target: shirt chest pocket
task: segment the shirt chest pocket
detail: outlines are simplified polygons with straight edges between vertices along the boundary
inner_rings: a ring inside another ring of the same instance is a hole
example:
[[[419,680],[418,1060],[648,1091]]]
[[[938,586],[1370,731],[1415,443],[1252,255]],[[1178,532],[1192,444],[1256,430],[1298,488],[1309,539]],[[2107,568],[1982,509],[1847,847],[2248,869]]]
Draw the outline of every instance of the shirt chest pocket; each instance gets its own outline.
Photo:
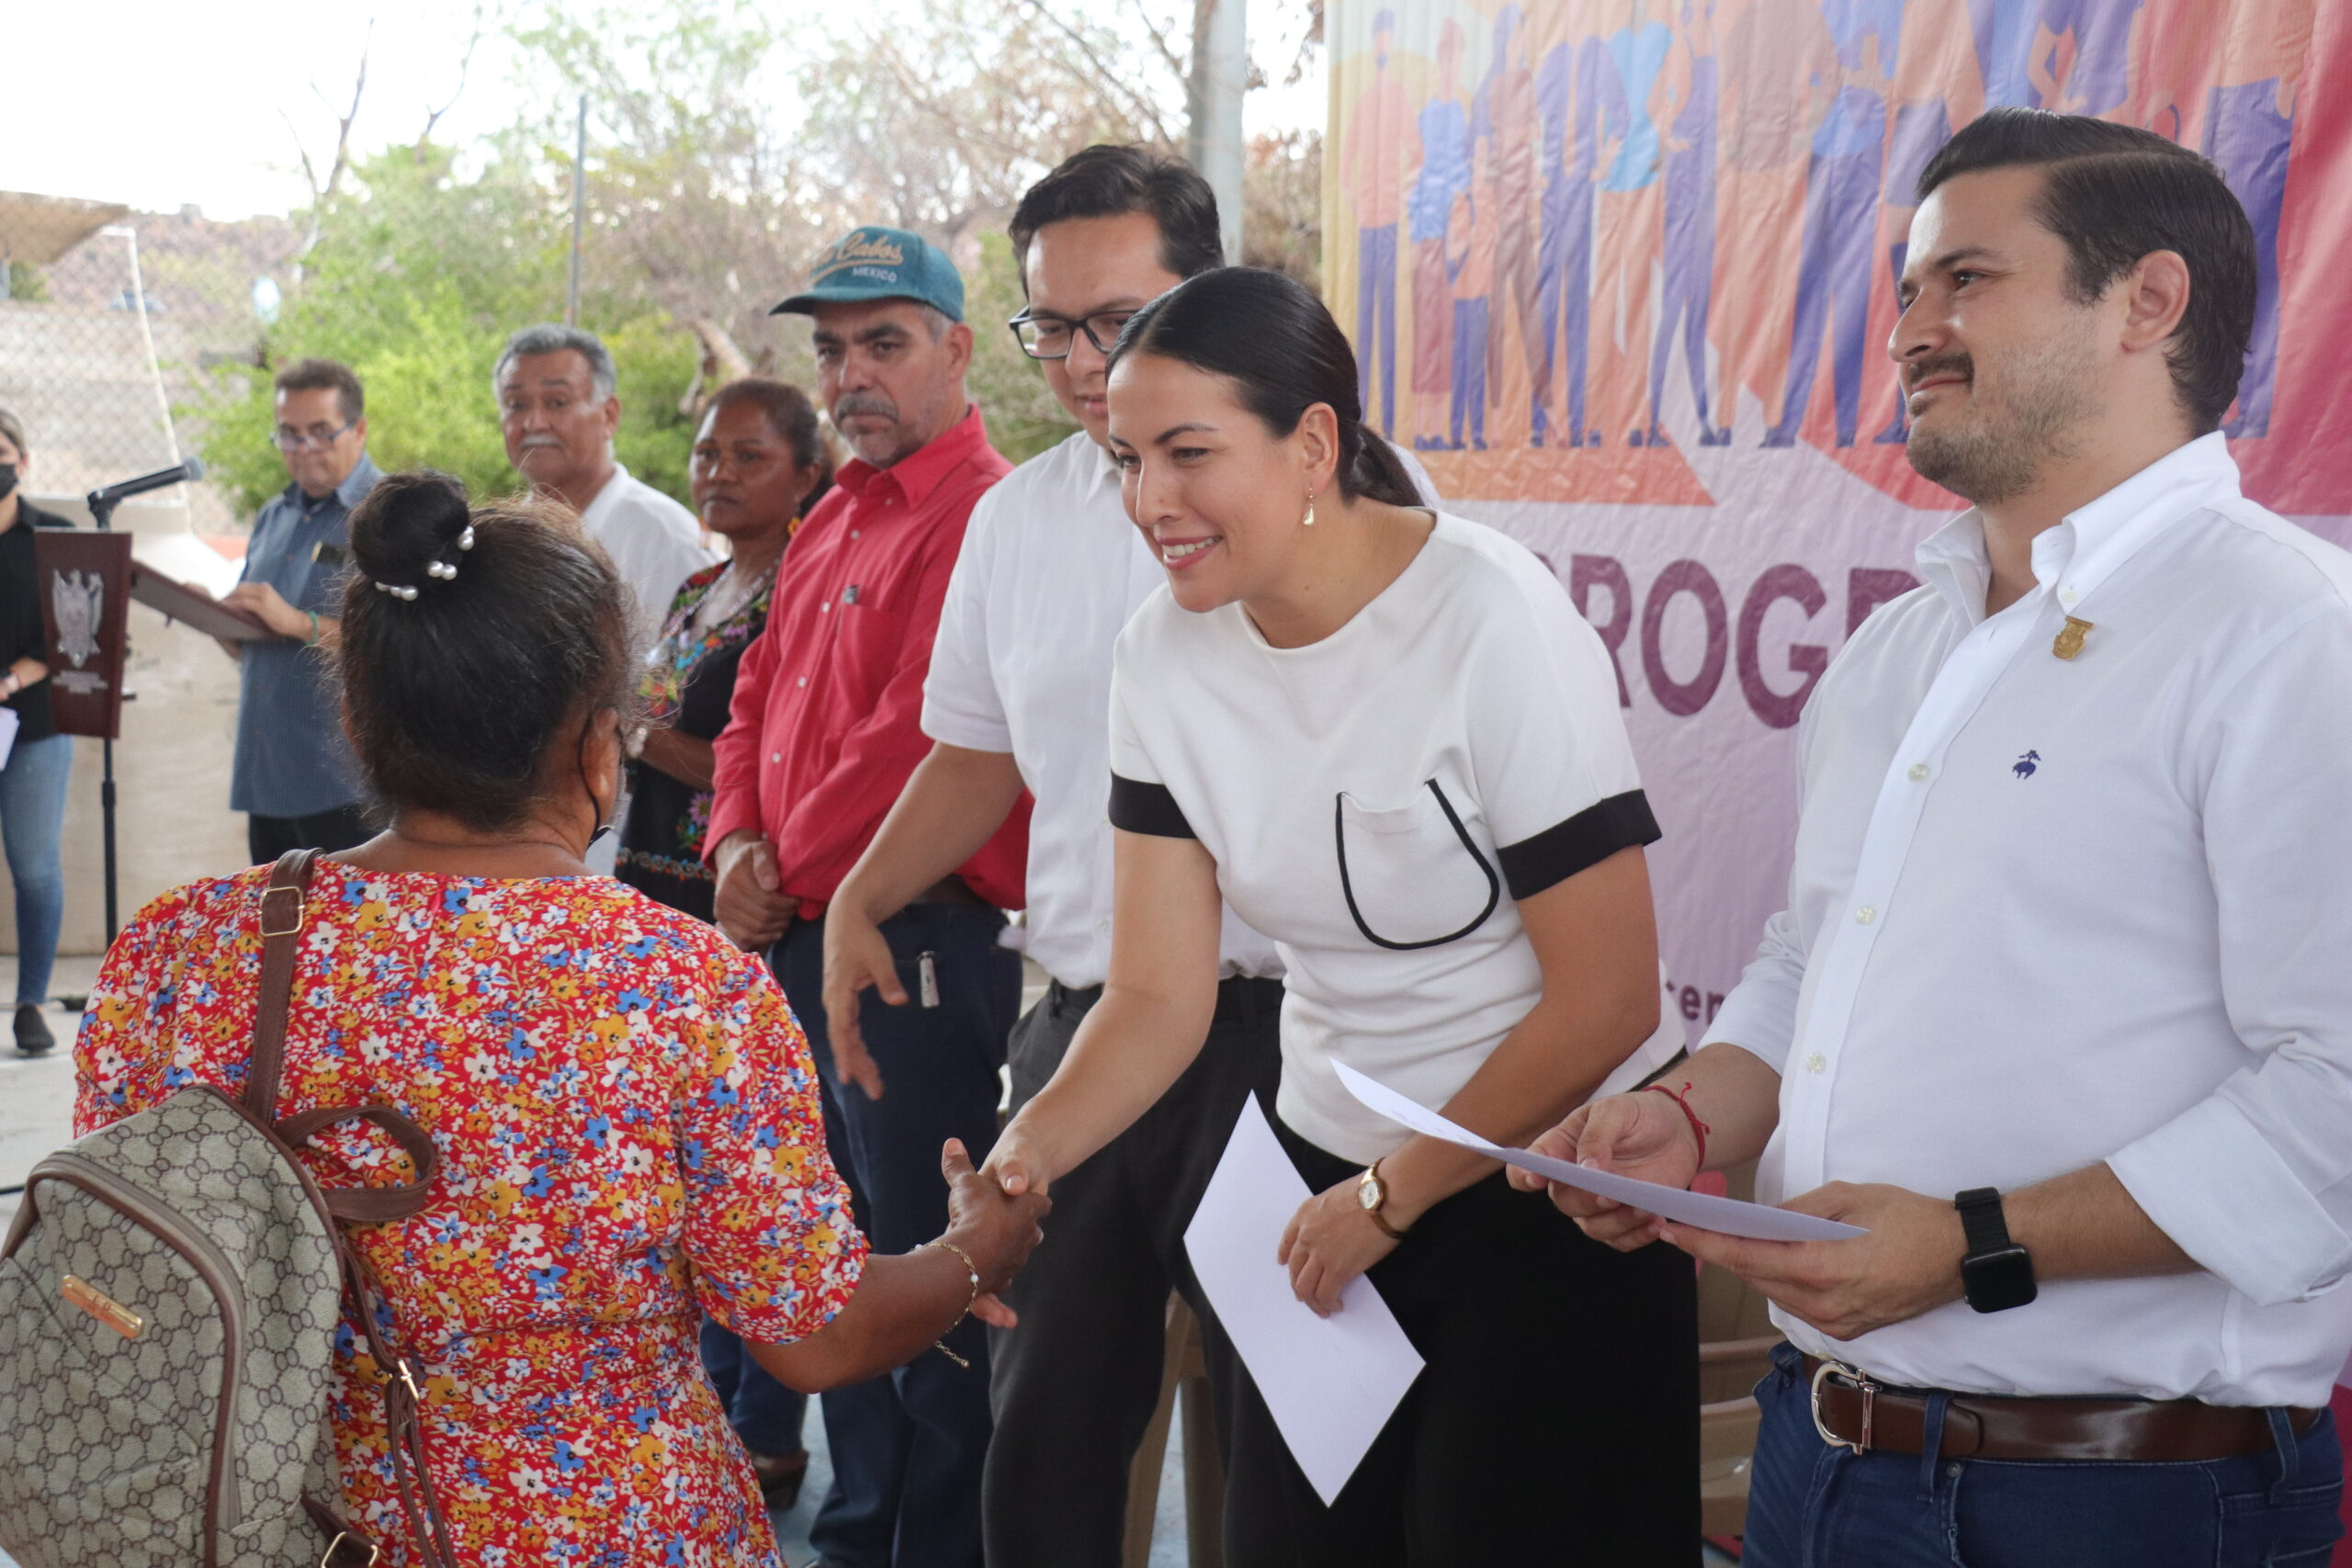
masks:
[[[1367,806],[1344,791],[1334,798],[1335,851],[1341,893],[1355,927],[1366,940],[1385,950],[1405,951],[1438,946],[1468,937],[1487,921],[1499,903],[1502,884],[1499,875],[1437,780],[1431,778],[1408,801],[1394,807]]]
[[[870,698],[877,694],[895,671],[906,650],[911,612],[909,603],[912,596],[904,584],[884,581],[853,581],[836,592],[825,613],[835,620],[832,629],[841,660],[838,668]]]

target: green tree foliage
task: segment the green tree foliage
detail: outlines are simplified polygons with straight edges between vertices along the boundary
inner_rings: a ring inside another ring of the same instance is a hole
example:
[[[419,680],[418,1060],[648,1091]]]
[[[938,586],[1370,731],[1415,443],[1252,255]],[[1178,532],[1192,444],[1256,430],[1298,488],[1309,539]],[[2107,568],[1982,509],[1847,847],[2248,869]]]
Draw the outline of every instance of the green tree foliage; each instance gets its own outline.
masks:
[[[451,151],[432,146],[390,152],[358,165],[352,186],[325,218],[303,279],[266,333],[259,365],[218,369],[202,407],[207,464],[248,512],[285,487],[284,466],[266,439],[273,423],[270,373],[300,356],[335,358],[352,367],[368,389],[371,455],[388,470],[429,466],[458,475],[477,496],[506,492],[519,482],[506,461],[490,378],[497,355],[513,329],[561,317],[566,283],[566,195],[543,161],[526,156],[515,136],[477,175],[460,175]],[[582,299],[582,323],[604,334],[617,362],[624,417],[616,452],[646,482],[684,497],[688,439],[677,401],[694,373],[695,351],[642,297],[602,290]]]
[[[1139,141],[1171,148],[1179,136],[1191,0],[1127,0],[1116,16],[1087,20],[1035,0],[925,0],[781,28],[760,0],[650,0],[650,5],[548,7],[514,36],[544,97],[507,132],[463,158],[427,141],[359,162],[318,214],[317,243],[285,285],[285,304],[251,364],[215,372],[202,407],[205,459],[248,511],[284,486],[283,466],[268,445],[270,369],[304,355],[344,359],[368,385],[372,451],[388,469],[428,465],[458,474],[478,495],[512,490],[488,377],[509,331],[561,316],[568,271],[574,120],[581,94],[592,104],[581,321],[604,334],[618,364],[623,418],[616,451],[634,474],[684,499],[693,412],[719,381],[750,371],[815,388],[807,320],[767,315],[825,244],[853,226],[877,221],[917,231],[944,248],[963,271],[977,347],[968,384],[999,447],[1018,460],[1045,449],[1076,428],[1004,326],[1025,299],[1002,226],[1022,189],[1089,141]],[[1250,167],[1250,259],[1313,277],[1319,251],[1317,147],[1306,138],[1261,142]]]

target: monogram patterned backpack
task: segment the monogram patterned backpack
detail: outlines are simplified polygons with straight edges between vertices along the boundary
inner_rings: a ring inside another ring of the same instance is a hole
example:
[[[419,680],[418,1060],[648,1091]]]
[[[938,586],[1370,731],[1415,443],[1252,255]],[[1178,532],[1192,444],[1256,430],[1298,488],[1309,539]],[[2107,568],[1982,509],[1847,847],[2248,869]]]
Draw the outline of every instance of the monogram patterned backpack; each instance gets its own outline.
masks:
[[[277,863],[263,898],[264,956],[248,1082],[241,1100],[200,1085],[70,1145],[35,1166],[0,1255],[0,1545],[28,1568],[366,1568],[379,1548],[345,1517],[326,1409],[333,1337],[348,1301],[381,1379],[398,1488],[424,1568],[454,1562],[424,1462],[416,1384],[408,1363],[385,1342],[382,1294],[340,1225],[400,1221],[423,1208],[439,1160],[431,1140],[409,1119],[383,1105],[320,1109],[277,1120],[288,1008],[313,852],[297,851]],[[356,1119],[377,1124],[412,1157],[417,1175],[408,1187],[322,1190],[293,1152],[322,1127]]]

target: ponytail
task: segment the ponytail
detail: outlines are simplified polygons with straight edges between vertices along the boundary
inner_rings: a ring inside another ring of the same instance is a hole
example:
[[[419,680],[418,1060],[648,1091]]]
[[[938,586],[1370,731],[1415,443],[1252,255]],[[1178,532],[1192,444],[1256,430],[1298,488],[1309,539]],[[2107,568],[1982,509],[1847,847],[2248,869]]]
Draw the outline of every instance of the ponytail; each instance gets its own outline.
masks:
[[[1366,430],[1351,471],[1351,483],[1342,486],[1342,493],[1400,507],[1418,508],[1429,506],[1431,498],[1424,498],[1408,472],[1396,448],[1375,433]]]
[[[1233,382],[1241,401],[1280,439],[1295,433],[1306,410],[1320,402],[1335,411],[1340,448],[1336,482],[1342,499],[1367,498],[1392,505],[1425,505],[1394,449],[1363,423],[1356,358],[1337,322],[1315,293],[1283,273],[1237,265],[1201,272],[1152,301],[1128,321],[1109,357],[1114,367],[1127,354],[1147,351]]]

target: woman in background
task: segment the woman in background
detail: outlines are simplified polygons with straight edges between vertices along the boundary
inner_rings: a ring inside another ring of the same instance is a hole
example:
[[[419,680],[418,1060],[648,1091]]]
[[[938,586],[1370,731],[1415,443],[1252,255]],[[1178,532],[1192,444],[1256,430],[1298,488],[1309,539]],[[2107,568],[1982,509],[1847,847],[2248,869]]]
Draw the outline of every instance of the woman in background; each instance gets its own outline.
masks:
[[[616,875],[662,902],[707,921],[712,919],[713,879],[702,855],[712,795],[713,739],[725,728],[741,655],[764,626],[778,566],[799,519],[829,489],[833,467],[811,404],[799,389],[774,380],[744,378],[714,395],[696,436],[690,465],[691,493],[704,527],[728,540],[731,558],[689,576],[677,592],[660,636],[647,660],[648,733],[629,773],[631,801]]]
[[[707,922],[713,919],[714,879],[702,856],[712,798],[713,739],[727,724],[740,657],[765,626],[776,570],[798,521],[829,487],[833,466],[809,400],[797,389],[769,379],[745,378],[728,384],[713,397],[696,436],[690,465],[691,493],[704,527],[729,540],[730,559],[691,575],[679,589],[650,658],[644,685],[650,728],[629,771],[630,803],[615,874],[661,902]],[[796,1503],[809,1459],[801,1439],[806,1398],[763,1372],[739,1338],[714,1316],[702,1326],[701,1357],[772,1506],[786,1510]]]
[[[0,409],[0,703],[14,713],[17,723],[0,773],[0,832],[14,891],[18,957],[14,1034],[17,1052],[31,1057],[52,1050],[55,1039],[42,1016],[62,918],[65,893],[61,856],[62,833],[72,761],[72,740],[55,731],[33,538],[34,529],[71,527],[65,520],[33,507],[20,493],[30,456],[23,425],[13,414]]]

